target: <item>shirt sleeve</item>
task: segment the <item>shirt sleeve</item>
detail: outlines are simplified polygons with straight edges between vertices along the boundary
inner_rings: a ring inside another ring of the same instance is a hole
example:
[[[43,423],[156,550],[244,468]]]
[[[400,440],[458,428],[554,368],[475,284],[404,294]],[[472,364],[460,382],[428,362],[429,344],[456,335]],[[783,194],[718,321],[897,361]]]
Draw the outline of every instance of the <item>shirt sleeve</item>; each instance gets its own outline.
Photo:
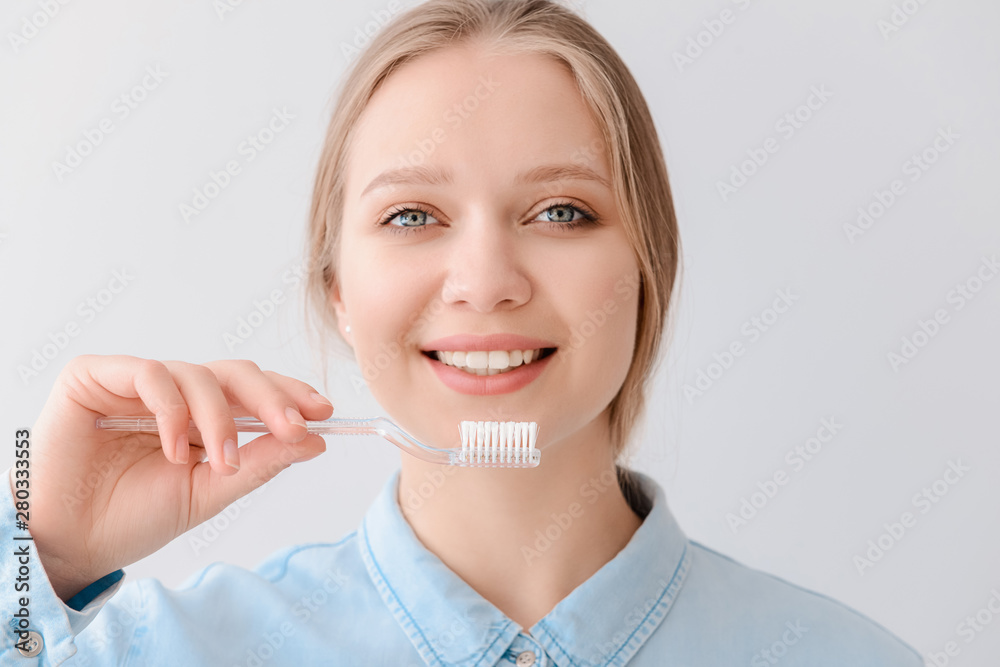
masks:
[[[120,569],[92,583],[71,598],[65,602],[66,606],[75,611],[81,611],[85,608],[100,595],[122,579],[124,575],[124,571]]]
[[[124,572],[119,570],[93,583],[66,603],[57,596],[38,558],[29,530],[18,527],[15,502],[8,479],[14,479],[15,470],[7,469],[0,484],[0,539],[3,545],[0,560],[0,586],[5,587],[0,597],[0,615],[5,623],[0,638],[0,664],[18,667],[60,665],[77,652],[74,638],[90,624],[108,601],[124,584]]]

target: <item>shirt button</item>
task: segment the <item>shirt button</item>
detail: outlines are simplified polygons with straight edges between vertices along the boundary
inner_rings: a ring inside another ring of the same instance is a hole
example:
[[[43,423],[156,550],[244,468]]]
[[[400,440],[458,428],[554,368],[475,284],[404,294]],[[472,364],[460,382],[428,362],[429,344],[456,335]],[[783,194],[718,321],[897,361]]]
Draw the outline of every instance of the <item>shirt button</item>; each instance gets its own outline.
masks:
[[[531,651],[523,651],[517,656],[516,663],[517,667],[530,667],[535,664],[536,658],[535,654]]]
[[[17,639],[17,648],[21,655],[25,657],[34,657],[41,653],[43,646],[43,641],[41,635],[34,631],[28,631],[27,638],[22,641],[19,636]]]

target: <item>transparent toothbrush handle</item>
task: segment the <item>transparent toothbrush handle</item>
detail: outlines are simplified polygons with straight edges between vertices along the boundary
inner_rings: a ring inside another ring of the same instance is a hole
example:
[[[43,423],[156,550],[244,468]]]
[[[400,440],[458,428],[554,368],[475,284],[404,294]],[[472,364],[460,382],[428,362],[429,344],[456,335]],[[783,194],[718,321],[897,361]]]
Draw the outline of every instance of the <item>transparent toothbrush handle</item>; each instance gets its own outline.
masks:
[[[327,420],[306,422],[308,432],[318,434],[369,435],[378,435],[374,422],[379,421],[378,417],[360,419],[340,419],[332,418]],[[97,419],[96,428],[109,430],[154,433],[158,433],[158,426],[155,417],[108,416]],[[261,420],[250,417],[238,417],[233,420],[239,432],[270,433],[271,429]],[[199,431],[194,422],[190,421],[189,430]]]

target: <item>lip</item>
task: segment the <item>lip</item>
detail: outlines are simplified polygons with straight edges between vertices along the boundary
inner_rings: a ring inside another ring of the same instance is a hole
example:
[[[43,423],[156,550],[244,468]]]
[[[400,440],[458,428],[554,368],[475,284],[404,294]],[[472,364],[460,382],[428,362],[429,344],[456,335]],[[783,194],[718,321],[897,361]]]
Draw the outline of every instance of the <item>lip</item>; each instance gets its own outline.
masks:
[[[479,396],[505,394],[520,390],[535,380],[543,372],[550,361],[559,351],[556,351],[541,359],[500,374],[483,376],[473,375],[428,356],[423,355],[441,381],[450,388],[460,393]]]
[[[542,339],[526,337],[508,333],[499,333],[481,336],[468,334],[453,335],[441,338],[426,343],[420,350],[427,352],[432,351],[479,351],[552,348],[558,347],[553,343]]]

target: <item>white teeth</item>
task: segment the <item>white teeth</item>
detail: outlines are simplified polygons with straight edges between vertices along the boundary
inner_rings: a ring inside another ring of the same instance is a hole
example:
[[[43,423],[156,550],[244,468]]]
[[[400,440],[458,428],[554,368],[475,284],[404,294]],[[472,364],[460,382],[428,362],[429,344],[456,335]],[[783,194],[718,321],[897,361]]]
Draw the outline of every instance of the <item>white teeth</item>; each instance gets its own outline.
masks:
[[[488,376],[507,372],[524,364],[529,364],[538,359],[541,353],[541,349],[529,350],[454,351],[436,351],[435,355],[438,360],[445,364],[462,369],[471,374],[482,376]]]
[[[489,351],[488,356],[488,368],[493,369],[502,369],[509,366],[509,353],[502,350],[497,350],[495,351]]]
[[[485,351],[473,351],[466,353],[466,364],[469,368],[478,370],[479,369],[484,369],[488,368],[488,353]]]

